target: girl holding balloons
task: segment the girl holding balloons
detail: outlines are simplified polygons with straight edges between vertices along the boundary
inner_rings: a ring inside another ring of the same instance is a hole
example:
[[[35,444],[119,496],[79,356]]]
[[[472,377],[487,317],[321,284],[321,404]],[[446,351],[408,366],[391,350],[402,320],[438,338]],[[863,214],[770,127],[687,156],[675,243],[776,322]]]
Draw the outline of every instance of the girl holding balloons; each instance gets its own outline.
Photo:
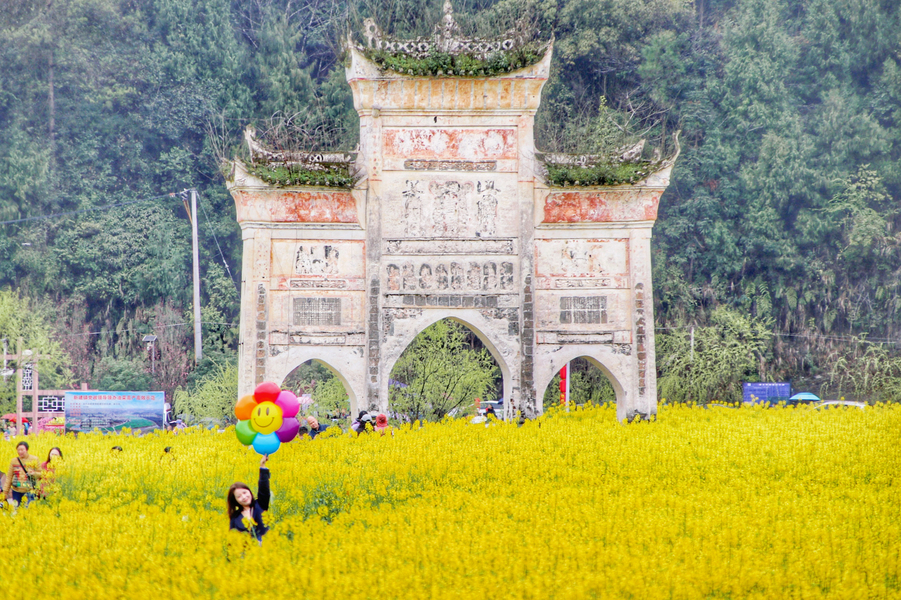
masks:
[[[261,543],[262,537],[268,530],[263,522],[262,513],[269,509],[270,497],[269,479],[271,475],[267,466],[268,455],[264,455],[260,463],[260,470],[257,496],[255,497],[250,488],[242,482],[237,482],[231,485],[228,491],[227,498],[228,512],[230,520],[230,529],[249,533]]]
[[[238,420],[235,430],[238,440],[246,446],[252,446],[257,453],[263,455],[260,465],[258,492],[256,499],[247,484],[236,482],[230,487],[226,498],[231,529],[249,533],[261,543],[262,537],[269,529],[263,524],[262,513],[270,508],[269,470],[266,465],[269,455],[277,451],[282,443],[287,443],[295,438],[299,429],[298,414],[299,402],[292,392],[280,389],[278,385],[266,382],[258,385],[253,394],[240,398],[235,407],[235,415]]]

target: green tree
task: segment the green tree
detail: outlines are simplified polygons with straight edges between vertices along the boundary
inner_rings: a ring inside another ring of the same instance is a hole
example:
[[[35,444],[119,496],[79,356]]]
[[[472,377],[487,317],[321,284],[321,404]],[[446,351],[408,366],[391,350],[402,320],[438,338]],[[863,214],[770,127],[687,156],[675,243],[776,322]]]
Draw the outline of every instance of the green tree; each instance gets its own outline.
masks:
[[[193,390],[189,391],[179,387],[174,394],[173,408],[177,416],[185,415],[189,424],[194,419],[208,419],[220,422],[235,423],[234,408],[238,398],[238,369],[236,364],[226,363],[220,365],[201,379]]]
[[[489,395],[496,394],[494,387],[499,374],[499,368],[486,348],[474,348],[468,330],[459,323],[446,319],[430,326],[417,335],[398,360],[391,372],[391,378],[407,386],[391,385],[389,401],[392,410],[407,416],[412,420],[439,420],[454,409],[464,408],[473,404],[476,398],[488,399]]]
[[[692,328],[687,326],[657,336],[657,363],[660,374],[658,386],[660,396],[671,402],[693,401],[704,404],[713,401],[740,401],[742,381],[758,381],[766,379],[766,361],[772,338],[768,323],[737,311],[720,308],[712,312],[710,325]]]
[[[54,337],[51,327],[50,311],[44,306],[27,300],[14,291],[0,289],[0,344],[5,344],[11,353],[29,350],[40,357],[37,363],[39,375],[39,385],[44,389],[63,389],[73,384],[72,372],[68,369],[68,357]],[[0,413],[13,412],[15,408],[16,377],[0,380]],[[14,367],[18,368],[27,359],[23,357]]]
[[[106,391],[142,391],[150,389],[151,381],[151,375],[146,361],[125,359],[118,360],[108,355],[99,362],[95,376],[96,385],[98,389]]]
[[[336,416],[344,413],[349,414],[350,408],[349,397],[345,389],[343,384],[338,377],[334,377],[320,382],[315,387],[312,394],[313,404],[311,408],[311,412],[316,415],[324,417],[330,415]]]

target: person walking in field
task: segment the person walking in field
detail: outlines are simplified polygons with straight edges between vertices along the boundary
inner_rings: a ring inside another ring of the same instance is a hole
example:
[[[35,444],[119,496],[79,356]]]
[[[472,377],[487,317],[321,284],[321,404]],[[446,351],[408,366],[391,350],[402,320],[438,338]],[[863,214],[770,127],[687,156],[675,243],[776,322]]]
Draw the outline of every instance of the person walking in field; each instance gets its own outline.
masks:
[[[255,498],[249,487],[241,482],[234,483],[229,489],[227,495],[227,506],[230,522],[229,529],[248,533],[261,543],[263,536],[268,530],[263,521],[262,512],[269,510],[270,498],[270,473],[267,466],[268,455],[264,455],[260,463],[260,467],[257,498]]]
[[[21,506],[22,499],[26,499],[26,506],[35,499],[36,485],[37,479],[40,475],[40,462],[37,457],[29,454],[29,446],[27,442],[21,441],[16,445],[17,457],[12,460],[3,490],[3,495],[7,496],[12,490],[12,501]]]
[[[55,482],[55,464],[52,464],[53,459],[56,458],[61,461],[63,457],[60,447],[53,447],[48,454],[47,461],[41,464],[42,480],[40,488],[40,497],[46,497],[49,487],[51,492]]]

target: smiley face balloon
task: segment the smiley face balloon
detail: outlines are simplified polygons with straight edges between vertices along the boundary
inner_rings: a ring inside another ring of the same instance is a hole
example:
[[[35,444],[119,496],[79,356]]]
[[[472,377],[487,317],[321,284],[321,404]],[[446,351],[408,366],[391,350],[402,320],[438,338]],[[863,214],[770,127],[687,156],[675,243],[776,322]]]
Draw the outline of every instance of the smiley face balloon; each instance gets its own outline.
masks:
[[[273,433],[281,427],[283,420],[283,413],[281,408],[275,404],[269,401],[258,404],[252,412],[251,421],[253,427],[258,433],[267,434]]]
[[[253,394],[241,398],[235,406],[235,414],[239,420],[236,430],[236,435],[242,444],[253,447],[260,454],[271,454],[278,450],[281,443],[289,441],[297,435],[298,423],[295,417],[297,410],[291,402],[293,394],[281,391],[277,385],[267,382],[259,385]]]

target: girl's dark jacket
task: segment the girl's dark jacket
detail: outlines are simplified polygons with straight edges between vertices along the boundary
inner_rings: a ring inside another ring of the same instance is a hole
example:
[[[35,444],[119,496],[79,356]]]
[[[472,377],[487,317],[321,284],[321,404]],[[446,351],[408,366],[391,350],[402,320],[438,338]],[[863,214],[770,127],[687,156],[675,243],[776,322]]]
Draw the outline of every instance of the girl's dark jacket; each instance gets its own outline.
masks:
[[[262,513],[269,509],[270,497],[270,487],[269,485],[270,473],[268,468],[261,468],[259,476],[258,493],[252,506],[252,515],[253,517],[250,530],[244,525],[242,512],[240,511],[230,517],[230,529],[237,530],[243,532],[248,532],[261,542],[263,535],[270,529],[263,524]]]

